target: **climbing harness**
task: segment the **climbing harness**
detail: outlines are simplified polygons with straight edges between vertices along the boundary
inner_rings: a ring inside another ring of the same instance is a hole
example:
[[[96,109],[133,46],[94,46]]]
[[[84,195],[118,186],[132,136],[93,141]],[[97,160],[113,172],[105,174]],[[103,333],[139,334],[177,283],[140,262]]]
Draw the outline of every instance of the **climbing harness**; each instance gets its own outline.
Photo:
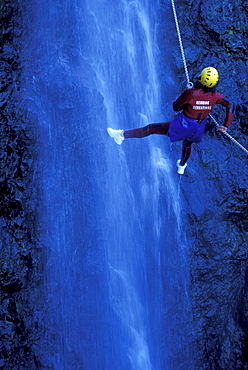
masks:
[[[177,16],[174,0],[171,0],[172,6],[175,22],[180,47],[183,61],[185,72],[186,77],[187,81],[187,86],[188,88],[192,88],[194,83],[190,82],[190,80],[187,65],[183,47],[180,30],[178,21]],[[227,132],[223,132],[224,135],[226,136],[237,145],[247,154],[248,154],[248,150],[244,147],[228,133]],[[209,114],[209,115],[214,122],[216,126],[217,127],[221,127],[211,114]]]

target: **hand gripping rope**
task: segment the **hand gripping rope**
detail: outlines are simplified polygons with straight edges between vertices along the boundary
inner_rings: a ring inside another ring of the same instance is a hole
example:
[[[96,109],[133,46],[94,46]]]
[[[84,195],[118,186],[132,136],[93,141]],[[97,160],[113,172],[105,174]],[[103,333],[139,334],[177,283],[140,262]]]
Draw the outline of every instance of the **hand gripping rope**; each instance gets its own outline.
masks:
[[[183,46],[181,37],[180,30],[177,17],[174,0],[171,0],[172,6],[175,22],[180,47],[183,61],[185,72],[186,77],[187,81],[187,86],[188,88],[192,88],[194,83],[190,82],[188,70],[185,56]],[[248,154],[248,150],[244,147],[236,140],[229,134],[227,132],[223,132],[224,135],[226,136],[237,145],[247,154]],[[218,123],[211,114],[209,115],[214,122],[217,128],[221,126]]]
[[[227,132],[225,131],[226,132],[221,132],[225,135],[232,141],[237,145],[247,154],[248,154],[248,150],[244,147],[236,140]],[[209,115],[214,122],[216,126],[216,127],[220,127],[220,126],[213,116],[211,114]]]

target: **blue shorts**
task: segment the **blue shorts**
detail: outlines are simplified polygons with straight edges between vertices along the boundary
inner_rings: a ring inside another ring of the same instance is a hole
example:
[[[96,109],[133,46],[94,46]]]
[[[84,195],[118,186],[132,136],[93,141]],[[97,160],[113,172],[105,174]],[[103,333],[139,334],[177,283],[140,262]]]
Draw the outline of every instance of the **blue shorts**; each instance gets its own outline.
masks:
[[[193,142],[197,143],[201,142],[204,134],[206,122],[206,118],[200,123],[199,123],[195,120],[184,115],[184,113],[181,113],[178,115],[171,121],[169,129],[169,134],[170,140],[171,142],[180,141],[186,139]]]

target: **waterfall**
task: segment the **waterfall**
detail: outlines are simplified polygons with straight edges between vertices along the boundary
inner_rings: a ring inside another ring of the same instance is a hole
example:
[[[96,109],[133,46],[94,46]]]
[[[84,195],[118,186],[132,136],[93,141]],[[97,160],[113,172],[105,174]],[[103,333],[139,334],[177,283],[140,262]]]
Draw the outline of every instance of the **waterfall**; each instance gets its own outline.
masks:
[[[54,0],[50,3],[34,0],[23,3],[26,30],[23,54],[25,81],[24,101],[27,109],[36,118],[37,140],[40,174],[41,199],[39,219],[41,226],[41,245],[43,249],[43,279],[37,291],[37,320],[44,322],[44,334],[37,352],[45,368],[66,369],[155,369],[193,369],[190,356],[190,306],[188,292],[187,242],[182,229],[178,179],[170,157],[170,146],[166,137],[152,137],[140,140],[125,140],[122,146],[117,146],[107,135],[107,127],[128,129],[145,125],[149,122],[161,119],[161,91],[159,53],[156,31],[159,20],[159,3],[146,0],[129,0],[107,1],[91,0],[70,2]]]

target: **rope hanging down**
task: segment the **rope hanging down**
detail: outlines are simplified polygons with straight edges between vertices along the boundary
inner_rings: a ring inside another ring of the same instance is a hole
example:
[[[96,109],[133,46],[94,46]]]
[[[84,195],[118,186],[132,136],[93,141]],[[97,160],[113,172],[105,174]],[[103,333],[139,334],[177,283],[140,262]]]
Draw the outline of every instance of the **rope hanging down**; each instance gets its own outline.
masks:
[[[187,81],[187,87],[189,88],[193,87],[193,83],[191,81],[190,83],[189,74],[188,72],[186,60],[183,47],[178,21],[175,7],[174,0],[171,0],[172,4],[172,6],[175,22],[178,36],[179,42],[180,47],[183,61],[184,65],[185,72]]]
[[[179,25],[176,12],[174,0],[171,0],[172,6],[175,22],[180,47],[183,61],[185,72],[186,77],[187,81],[187,86],[188,88],[192,88],[194,83],[190,82],[188,70],[185,56],[182,42]],[[248,150],[244,147],[236,140],[229,134],[226,132],[221,132],[225,135],[237,145],[247,154],[248,154]],[[211,114],[209,115],[214,122],[217,127],[221,127],[220,126],[218,123]]]

